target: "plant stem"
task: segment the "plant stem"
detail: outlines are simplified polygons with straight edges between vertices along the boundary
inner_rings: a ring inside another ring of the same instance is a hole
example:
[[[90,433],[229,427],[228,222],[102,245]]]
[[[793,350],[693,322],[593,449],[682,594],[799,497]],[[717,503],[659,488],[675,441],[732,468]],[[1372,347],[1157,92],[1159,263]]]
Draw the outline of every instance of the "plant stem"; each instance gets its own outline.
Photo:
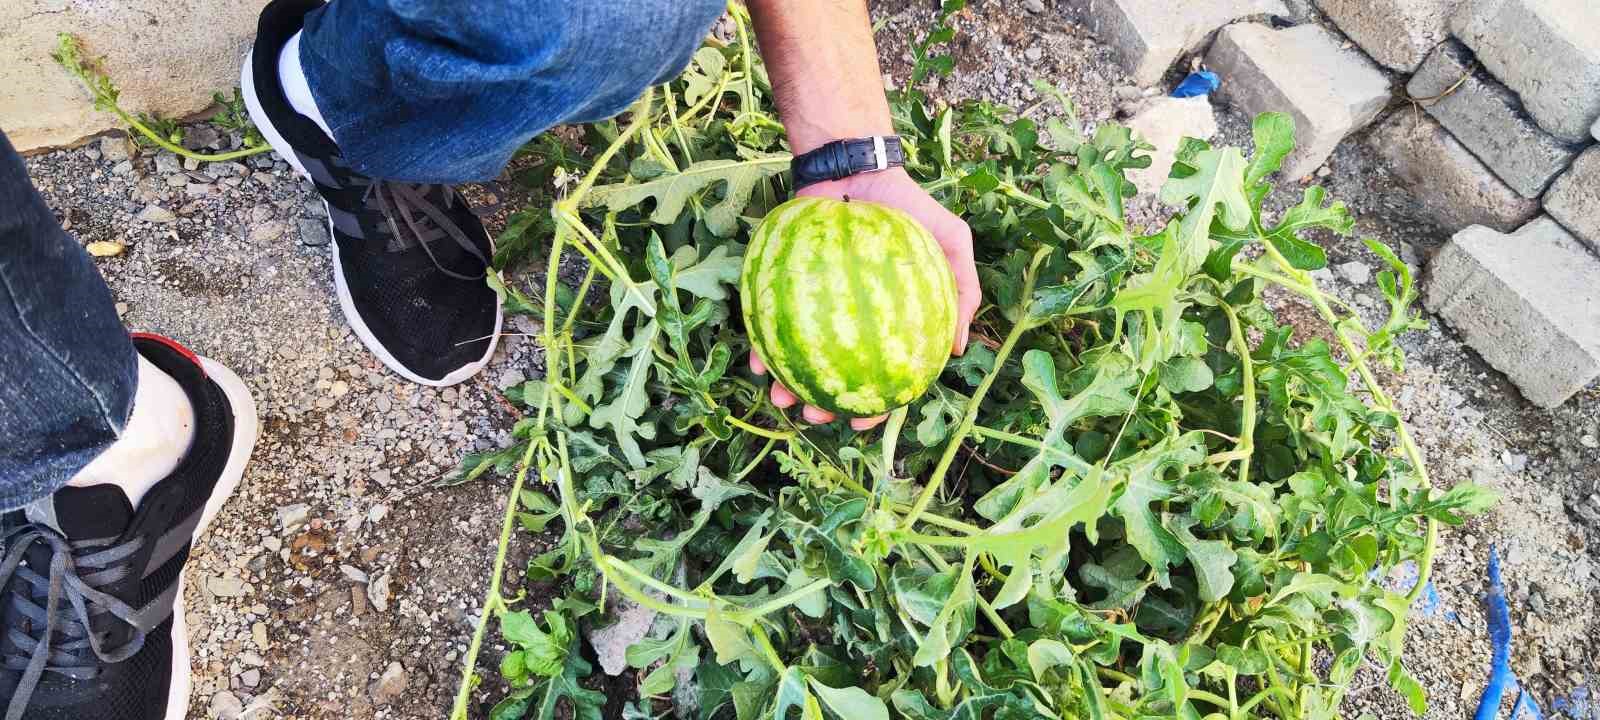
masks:
[[[741,430],[757,436],[774,440],[788,440],[795,437],[795,433],[788,431],[781,431],[771,430],[753,425],[730,415],[726,420],[729,424]]]
[[[1235,311],[1226,302],[1219,302],[1219,306],[1225,313],[1229,321],[1231,338],[1237,352],[1241,364],[1242,382],[1241,392],[1242,396],[1241,423],[1238,442],[1234,451],[1241,454],[1237,476],[1240,481],[1248,481],[1253,448],[1253,434],[1256,424],[1257,403],[1253,364],[1250,354],[1250,349]]]
[[[269,144],[214,155],[197,153],[167,140],[119,107],[113,106],[113,113],[156,145],[180,156],[203,162],[221,162],[268,152],[273,149]]]
[[[537,443],[530,441],[521,460],[508,498],[486,599],[463,662],[463,675],[451,715],[452,720],[466,720],[470,693],[474,685],[475,667],[492,612],[504,606],[500,590],[521,490]]]

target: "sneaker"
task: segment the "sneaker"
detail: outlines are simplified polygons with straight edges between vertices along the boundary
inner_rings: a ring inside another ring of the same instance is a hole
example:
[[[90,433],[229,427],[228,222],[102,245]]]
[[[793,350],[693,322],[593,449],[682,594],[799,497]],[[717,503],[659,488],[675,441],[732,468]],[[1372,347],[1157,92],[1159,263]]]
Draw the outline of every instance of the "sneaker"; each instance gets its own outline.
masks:
[[[257,436],[256,410],[249,391],[233,372],[162,337],[135,335],[136,351],[182,385],[195,409],[195,439],[179,466],[146,493],[136,509],[115,485],[67,487],[17,513],[7,513],[0,562],[0,704],[7,720],[182,720],[187,714],[191,677],[189,648],[183,609],[183,570],[192,546],[239,483]]]
[[[496,345],[502,322],[500,297],[486,282],[494,250],[489,235],[465,199],[450,186],[403,183],[369,177],[352,169],[329,136],[312,120],[292,109],[279,80],[278,61],[281,50],[301,28],[305,14],[323,5],[320,0],[275,0],[262,11],[254,46],[245,61],[241,79],[242,94],[251,117],[269,144],[297,171],[312,181],[328,210],[336,291],[344,314],[359,339],[390,369],[413,382],[439,387],[457,384],[478,373],[488,362]]]

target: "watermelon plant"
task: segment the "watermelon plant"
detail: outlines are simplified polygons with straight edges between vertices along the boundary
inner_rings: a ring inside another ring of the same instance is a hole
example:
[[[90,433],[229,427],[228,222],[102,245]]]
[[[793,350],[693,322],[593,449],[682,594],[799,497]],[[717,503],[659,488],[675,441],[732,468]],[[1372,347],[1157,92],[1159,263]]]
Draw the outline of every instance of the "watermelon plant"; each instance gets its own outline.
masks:
[[[1437,491],[1379,373],[1404,369],[1398,335],[1421,326],[1411,270],[1381,243],[1367,243],[1389,266],[1378,278],[1389,310],[1376,329],[1317,287],[1309,274],[1327,261],[1312,235],[1349,235],[1352,216],[1315,185],[1283,212],[1266,212],[1274,172],[1293,147],[1293,123],[1283,114],[1257,117],[1250,152],[1186,139],[1160,197],[1175,213],[1148,234],[1130,225],[1123,211],[1134,191],[1124,171],[1148,165],[1147,146],[1116,124],[1084,132],[1061,93],[1039,85],[1066,113],[1044,121],[981,101],[938,106],[914,88],[930,73],[948,72],[953,0],[928,38],[916,45],[912,85],[890,95],[913,177],[973,227],[985,297],[964,355],[945,359],[946,336],[926,337],[944,364],[926,391],[872,432],[805,424],[768,403],[766,382],[738,362],[752,346],[739,315],[757,314],[757,348],[826,357],[852,347],[840,332],[761,338],[762,313],[815,313],[866,322],[866,308],[761,306],[762,273],[784,263],[763,256],[760,226],[789,196],[783,135],[739,4],[730,5],[737,41],[708,41],[681,78],[644,96],[625,119],[582,127],[581,138],[546,135],[529,146],[520,178],[537,196],[501,237],[499,263],[536,256],[545,270],[535,287],[504,286],[510,312],[529,315],[545,354],[540,376],[506,393],[519,412],[509,447],[468,457],[457,480],[498,472],[514,478],[497,559],[453,715],[469,716],[479,656],[491,631],[510,649],[499,666],[506,693],[489,718],[959,718],[1334,718],[1357,670],[1370,664],[1420,713],[1426,700],[1402,659],[1408,609],[1427,583],[1440,523],[1455,524],[1493,499],[1472,484]],[[583,630],[611,623],[622,605],[656,617],[625,655],[637,693],[624,699],[599,692]],[[529,562],[515,594],[502,586],[516,529],[554,533],[554,544]],[[1263,303],[1266,292],[1300,295],[1326,324],[1304,340]],[[740,286],[743,256],[756,257]]]

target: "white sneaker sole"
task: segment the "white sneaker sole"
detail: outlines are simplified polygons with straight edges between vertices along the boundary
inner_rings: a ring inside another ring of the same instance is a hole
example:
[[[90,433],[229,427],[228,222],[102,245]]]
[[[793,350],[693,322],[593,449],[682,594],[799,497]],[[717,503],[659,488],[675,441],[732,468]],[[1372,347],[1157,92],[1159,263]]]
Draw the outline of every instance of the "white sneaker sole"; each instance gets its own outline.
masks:
[[[248,388],[234,372],[209,358],[200,357],[199,361],[208,378],[220,388],[229,401],[234,418],[234,436],[228,458],[194,533],[192,542],[196,544],[239,485],[259,434],[259,423],[256,405]],[[180,575],[171,628],[172,670],[165,720],[183,720],[187,719],[192,682],[191,653],[188,639],[184,593],[184,577]]]
[[[484,355],[478,360],[463,366],[438,379],[424,378],[404,366],[376,338],[357,311],[345,280],[331,216],[326,200],[324,199],[325,213],[328,217],[329,239],[328,245],[333,260],[335,289],[341,309],[350,327],[365,346],[390,370],[412,382],[430,387],[446,387],[458,384],[478,374],[490,361],[497,347],[503,325],[503,305],[497,303],[495,326]],[[253,86],[253,50],[246,55],[241,73],[241,91],[250,117],[268,143],[303,177],[311,179],[310,174],[300,162],[289,144],[275,128],[261,107]],[[491,238],[491,254],[494,248]]]

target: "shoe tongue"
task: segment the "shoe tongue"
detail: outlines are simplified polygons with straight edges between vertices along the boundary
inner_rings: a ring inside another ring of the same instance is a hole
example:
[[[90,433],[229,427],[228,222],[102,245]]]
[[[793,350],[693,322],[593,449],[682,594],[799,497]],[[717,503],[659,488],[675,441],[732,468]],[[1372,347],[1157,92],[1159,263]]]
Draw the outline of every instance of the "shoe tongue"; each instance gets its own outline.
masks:
[[[75,541],[116,538],[122,535],[134,517],[134,509],[123,491],[110,483],[83,487],[63,487],[54,494],[27,507],[26,514],[30,522],[51,527],[68,539]]]

